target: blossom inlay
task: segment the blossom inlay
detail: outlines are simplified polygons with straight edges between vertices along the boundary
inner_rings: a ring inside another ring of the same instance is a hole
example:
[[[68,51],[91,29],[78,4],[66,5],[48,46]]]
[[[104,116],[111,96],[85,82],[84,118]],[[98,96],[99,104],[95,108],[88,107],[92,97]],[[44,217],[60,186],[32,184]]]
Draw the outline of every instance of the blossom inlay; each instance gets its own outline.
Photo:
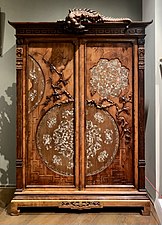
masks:
[[[105,139],[104,143],[109,144],[113,142],[113,131],[109,129],[107,129],[104,131],[105,135]]]
[[[57,152],[65,157],[69,158],[70,160],[73,159],[74,152],[73,149],[73,136],[74,132],[73,125],[73,117],[70,121],[66,120],[67,121],[61,121],[61,122],[57,129],[54,130],[53,135],[53,140],[56,147],[56,151],[59,151]]]
[[[87,121],[86,124],[86,140],[87,144],[86,148],[87,154],[87,168],[89,168],[94,165],[90,163],[90,158],[92,158],[96,155],[97,151],[101,149],[102,140],[101,135],[101,129],[97,127],[98,126],[92,123],[94,122],[90,121]]]
[[[100,59],[96,66],[95,66],[90,70],[91,74],[90,85],[90,91],[93,96],[96,92],[103,98],[107,98],[110,96],[116,97],[120,95],[123,89],[124,90],[127,86],[128,88],[128,79],[129,71],[126,67],[122,66],[120,61],[118,60],[120,59],[114,59],[110,60],[106,59]]]
[[[35,99],[37,95],[37,91],[35,90],[31,91],[30,90],[29,95],[30,100],[32,103]]]
[[[103,162],[107,159],[109,155],[106,151],[106,150],[103,151],[99,153],[101,154],[99,154],[97,159],[98,159],[99,162]]]
[[[50,128],[54,127],[52,126],[55,125],[57,121],[55,117],[53,117],[48,120],[47,121],[47,126]]]
[[[52,141],[52,137],[48,134],[44,134],[43,136],[43,140],[42,140],[44,145],[46,148],[48,150],[52,148],[51,143]]]
[[[99,123],[103,123],[104,121],[104,117],[100,112],[96,112],[98,113],[95,113],[94,117]]]
[[[62,160],[60,156],[54,155],[53,156],[52,160],[54,164],[58,165],[62,165]]]

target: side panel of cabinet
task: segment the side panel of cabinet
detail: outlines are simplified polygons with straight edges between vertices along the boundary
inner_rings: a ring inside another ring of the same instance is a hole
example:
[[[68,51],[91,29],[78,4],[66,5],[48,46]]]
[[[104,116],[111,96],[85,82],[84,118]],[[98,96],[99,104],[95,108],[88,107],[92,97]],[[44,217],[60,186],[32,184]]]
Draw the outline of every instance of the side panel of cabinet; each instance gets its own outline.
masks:
[[[78,137],[77,115],[78,109],[77,95],[78,91],[75,91],[75,86],[77,87],[78,78],[77,65],[77,54],[76,45],[71,41],[56,41],[54,42],[45,42],[47,43],[32,42],[28,45],[27,58],[26,80],[27,84],[26,97],[27,128],[26,132],[27,136],[26,165],[26,187],[64,187],[76,188],[78,184]]]
[[[85,187],[117,187],[118,185],[121,187],[136,187],[137,171],[136,160],[138,156],[137,141],[135,142],[138,132],[137,126],[138,122],[136,118],[138,114],[137,98],[138,86],[137,87],[138,79],[137,67],[134,63],[137,57],[137,49],[134,41],[130,40],[114,40],[106,41],[100,40],[90,41],[88,40],[85,46],[85,77],[86,81],[85,108],[86,127],[85,138],[85,156],[86,160],[85,165],[86,176],[85,181]]]

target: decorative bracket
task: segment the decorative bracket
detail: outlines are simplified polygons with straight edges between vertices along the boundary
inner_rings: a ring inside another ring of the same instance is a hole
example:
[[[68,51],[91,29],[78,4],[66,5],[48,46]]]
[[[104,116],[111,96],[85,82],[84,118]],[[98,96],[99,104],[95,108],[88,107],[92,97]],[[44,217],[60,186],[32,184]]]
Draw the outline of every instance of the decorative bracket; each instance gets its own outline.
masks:
[[[59,206],[59,208],[65,208],[76,209],[81,210],[95,208],[103,208],[103,204],[102,206],[101,202],[97,201],[63,201]]]

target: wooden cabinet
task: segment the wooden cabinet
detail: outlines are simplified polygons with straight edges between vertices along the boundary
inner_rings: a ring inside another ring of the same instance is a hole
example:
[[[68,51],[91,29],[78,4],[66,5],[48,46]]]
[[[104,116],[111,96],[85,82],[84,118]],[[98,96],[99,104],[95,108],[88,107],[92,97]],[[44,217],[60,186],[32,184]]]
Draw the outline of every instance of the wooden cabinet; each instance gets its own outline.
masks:
[[[150,203],[145,188],[144,115],[144,46],[145,28],[149,23],[144,22],[120,21],[114,21],[110,21],[95,23],[83,21],[84,26],[68,28],[67,21],[48,23],[24,23],[9,22],[16,30],[17,45],[16,54],[17,78],[17,142],[16,179],[17,185],[15,195],[10,204],[11,214],[18,214],[21,207],[45,206],[79,209],[99,208],[113,206],[130,207],[140,207],[145,215],[150,213]]]

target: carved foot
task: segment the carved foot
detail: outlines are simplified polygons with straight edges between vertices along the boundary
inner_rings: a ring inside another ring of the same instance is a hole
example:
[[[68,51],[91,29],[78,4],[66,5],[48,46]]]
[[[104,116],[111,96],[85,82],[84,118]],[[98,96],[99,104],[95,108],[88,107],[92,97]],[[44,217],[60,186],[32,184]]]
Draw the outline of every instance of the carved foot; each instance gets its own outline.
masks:
[[[18,209],[17,204],[13,203],[10,203],[7,209],[8,214],[12,215],[13,216],[18,216],[20,214],[20,210]]]
[[[141,214],[144,216],[150,216],[150,203],[149,203],[145,205],[143,209],[141,209]]]

